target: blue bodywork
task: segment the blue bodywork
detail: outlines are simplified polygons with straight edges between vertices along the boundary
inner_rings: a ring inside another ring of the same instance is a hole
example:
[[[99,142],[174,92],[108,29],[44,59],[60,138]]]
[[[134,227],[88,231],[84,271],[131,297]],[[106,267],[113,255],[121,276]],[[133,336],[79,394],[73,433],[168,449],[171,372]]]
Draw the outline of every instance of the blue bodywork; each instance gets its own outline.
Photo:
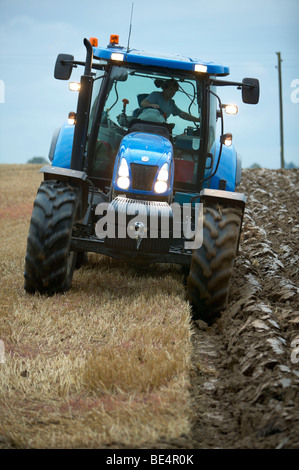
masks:
[[[173,160],[173,149],[171,143],[164,137],[158,135],[135,132],[124,137],[122,141],[116,157],[112,181],[113,188],[119,191],[122,189],[117,187],[117,173],[119,162],[122,157],[126,158],[129,168],[131,163],[156,165],[160,169],[166,162],[170,164]],[[203,183],[203,188],[218,189],[220,180],[226,179],[226,191],[235,191],[236,186],[237,164],[237,152],[233,146],[229,147],[223,145],[222,149],[220,162],[216,174]],[[71,126],[66,123],[60,129],[57,140],[53,158],[52,165],[61,168],[70,168],[74,130],[74,126]],[[209,177],[216,169],[220,147],[220,142],[213,147],[214,158],[213,165],[211,169],[206,170],[204,178]],[[171,165],[170,185],[168,191],[162,196],[169,196],[172,191],[174,176],[174,167]],[[127,191],[133,194],[140,194],[144,192],[135,190],[130,187]],[[148,156],[150,164],[141,160],[144,156]],[[184,197],[184,202],[188,202],[193,195]],[[157,194],[152,190],[149,194]],[[130,181],[132,181],[131,174],[130,175]]]
[[[125,158],[129,167],[130,175],[130,186],[127,191],[128,193],[135,194],[156,194],[153,189],[159,171],[165,163],[169,163],[170,173],[169,184],[167,192],[163,193],[163,196],[170,196],[172,193],[174,174],[173,159],[173,147],[169,140],[162,136],[153,134],[139,132],[135,132],[128,135],[123,138],[115,161],[112,183],[113,188],[118,191],[123,191],[117,184],[118,175],[117,174],[118,169],[121,158]],[[131,163],[135,164],[139,164],[157,166],[156,178],[154,179],[151,191],[141,191],[132,188]],[[141,160],[145,157],[145,161]]]
[[[219,189],[219,181],[223,179],[226,180],[226,191],[235,191],[236,183],[237,157],[236,149],[232,146],[228,147],[224,145],[222,147],[221,156],[218,168],[216,174],[211,178],[205,182],[203,186],[212,189]],[[215,152],[215,156],[212,170],[206,171],[205,176],[206,178],[210,174],[214,173],[217,164],[220,147],[220,142],[217,142]]]
[[[53,157],[52,165],[62,168],[70,168],[72,149],[74,133],[75,126],[65,123],[60,129],[57,139]]]
[[[143,65],[155,66],[176,69],[190,71],[195,71],[195,65],[201,65],[206,66],[206,73],[214,75],[225,76],[229,74],[229,67],[212,63],[213,62],[207,62],[178,55],[167,55],[167,56],[154,52],[139,51],[134,49],[127,51],[126,48],[116,46],[104,48],[100,47],[93,47],[94,57],[109,60],[111,59],[111,54],[116,53],[124,54],[123,61]]]
[[[212,168],[205,171],[204,179],[209,178],[203,184],[203,188],[215,189],[219,189],[219,183],[222,179],[226,180],[226,190],[229,191],[234,192],[236,187],[240,182],[236,180],[236,176],[238,173],[238,165],[237,152],[233,146],[227,147],[223,145],[219,165],[216,174],[210,178],[208,177],[213,174],[216,168],[220,147],[220,143],[214,146],[214,159]],[[194,193],[180,192],[176,192],[174,196],[174,202],[180,203],[180,205],[189,203],[194,196]],[[199,200],[194,200],[192,204],[193,206]]]

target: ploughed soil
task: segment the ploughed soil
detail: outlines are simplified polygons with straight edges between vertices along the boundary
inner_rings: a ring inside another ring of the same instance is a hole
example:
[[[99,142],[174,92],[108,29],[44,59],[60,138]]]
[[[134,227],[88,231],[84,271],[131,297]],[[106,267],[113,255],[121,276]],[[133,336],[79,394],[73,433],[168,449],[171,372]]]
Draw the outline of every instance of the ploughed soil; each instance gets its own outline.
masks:
[[[237,190],[246,194],[247,200],[240,247],[235,266],[227,308],[211,327],[201,320],[194,322],[193,335],[193,364],[191,382],[191,392],[194,404],[192,439],[183,436],[179,441],[164,443],[167,448],[226,449],[299,449],[299,297],[298,278],[299,252],[298,248],[299,230],[298,212],[299,170],[251,170],[243,170],[242,183]]]
[[[221,318],[210,327],[202,321],[195,322],[193,338],[194,351],[193,356],[192,393],[194,404],[193,441],[188,443],[194,448],[249,448],[254,449],[299,448],[299,299],[298,278],[299,252],[298,248],[299,230],[298,212],[299,170],[243,170],[242,183],[237,192],[245,192],[247,199],[246,210],[244,218],[240,250],[236,261],[228,305]]]

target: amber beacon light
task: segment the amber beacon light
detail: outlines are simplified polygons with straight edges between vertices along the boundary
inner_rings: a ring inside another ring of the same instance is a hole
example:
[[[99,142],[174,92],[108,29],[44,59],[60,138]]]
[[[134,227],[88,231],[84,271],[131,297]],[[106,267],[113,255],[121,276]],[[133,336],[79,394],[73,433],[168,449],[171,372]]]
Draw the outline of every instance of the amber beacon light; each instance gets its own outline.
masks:
[[[111,34],[113,35],[110,35],[110,45],[118,45],[119,43],[119,35],[114,34],[115,35]]]
[[[91,37],[89,40],[92,46],[94,47],[98,47],[98,39],[95,37]]]

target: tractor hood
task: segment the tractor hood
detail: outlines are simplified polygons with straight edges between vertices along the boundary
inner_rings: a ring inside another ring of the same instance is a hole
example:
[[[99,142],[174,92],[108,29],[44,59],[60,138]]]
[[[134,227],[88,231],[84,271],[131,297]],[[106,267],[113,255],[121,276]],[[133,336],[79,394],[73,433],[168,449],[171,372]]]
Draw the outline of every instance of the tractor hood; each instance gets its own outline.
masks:
[[[124,137],[121,143],[119,151],[119,158],[125,158],[129,164],[133,163],[138,164],[156,165],[160,167],[166,162],[170,163],[173,153],[172,145],[169,140],[164,137],[159,135],[139,132],[134,132]]]
[[[156,134],[141,132],[132,132],[124,137],[121,142],[117,156],[115,161],[112,182],[112,189],[119,193],[124,191],[132,197],[136,194],[145,196],[147,195],[158,196],[166,198],[172,196],[174,174],[173,155],[173,148],[171,143],[166,137]],[[160,189],[158,192],[156,183],[159,178],[159,173],[163,166],[169,173],[169,177],[164,191]]]

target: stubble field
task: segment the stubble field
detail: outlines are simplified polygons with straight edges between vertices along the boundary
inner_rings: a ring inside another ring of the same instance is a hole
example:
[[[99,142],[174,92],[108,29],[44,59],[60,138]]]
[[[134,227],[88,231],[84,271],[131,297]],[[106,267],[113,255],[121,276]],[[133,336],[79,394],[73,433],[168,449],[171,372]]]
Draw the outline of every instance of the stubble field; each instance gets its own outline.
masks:
[[[4,351],[0,365],[0,448],[285,448],[299,448],[299,414],[298,385],[299,381],[298,236],[298,170],[244,170],[241,189],[248,197],[240,251],[237,259],[228,307],[220,319],[211,327],[202,322],[192,322],[184,294],[184,279],[180,268],[172,265],[154,265],[142,271],[96,254],[89,254],[89,263],[74,273],[72,289],[66,293],[48,297],[26,294],[23,288],[23,275],[28,229],[35,195],[42,178],[37,165],[0,165],[0,243],[1,289],[0,312],[0,338]]]

